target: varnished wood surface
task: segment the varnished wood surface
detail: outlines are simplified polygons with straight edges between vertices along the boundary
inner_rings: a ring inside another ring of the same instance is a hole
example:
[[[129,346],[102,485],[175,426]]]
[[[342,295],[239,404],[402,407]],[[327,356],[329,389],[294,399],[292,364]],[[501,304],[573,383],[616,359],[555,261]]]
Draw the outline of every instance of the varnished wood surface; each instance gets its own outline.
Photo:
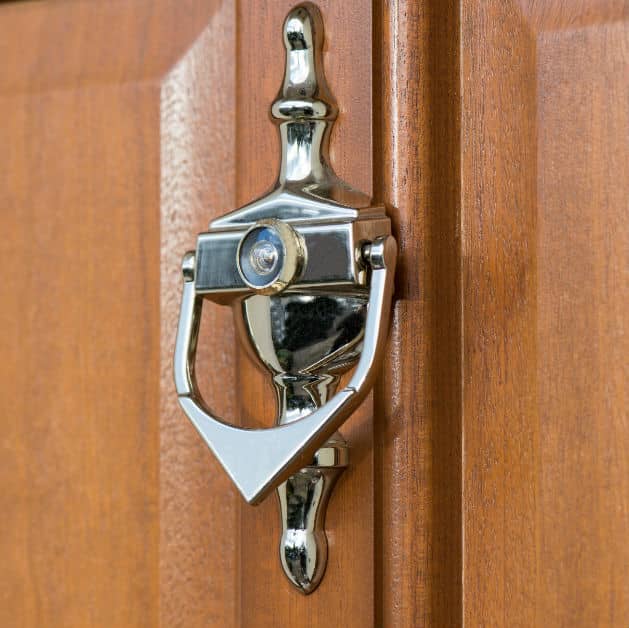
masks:
[[[463,584],[465,625],[558,627],[625,626],[629,624],[629,425],[627,421],[627,278],[629,169],[629,13],[626,2],[472,2],[462,1],[462,175],[461,242],[463,317]]]
[[[152,1],[143,2],[69,2],[5,3],[0,6],[0,222],[4,236],[0,241],[0,410],[3,433],[1,442],[0,625],[25,627],[145,627],[164,626],[232,625],[236,606],[234,519],[238,515],[222,474],[174,404],[170,357],[180,291],[179,258],[213,213],[222,212],[233,202],[233,162],[229,154],[230,108],[207,94],[213,80],[222,85],[221,99],[229,99],[231,75],[220,75],[208,52],[218,27],[226,46],[233,13],[215,3]],[[225,322],[215,316],[207,326],[215,330],[203,338],[219,380],[233,377],[231,338]],[[213,398],[220,411],[229,411],[232,397],[215,386]],[[221,127],[207,122],[215,107],[221,109]],[[211,146],[221,145],[220,160]]]
[[[374,121],[376,140],[374,178],[376,197],[388,206],[400,250],[392,328],[381,380],[376,390],[376,537],[377,541],[376,624],[379,628],[460,626],[461,622],[461,437],[459,238],[459,39],[458,2],[376,2],[374,47],[376,56]]]
[[[160,621],[164,628],[191,628],[211,626],[236,626],[238,615],[238,547],[239,497],[228,478],[179,407],[173,387],[172,360],[181,296],[181,259],[184,252],[195,248],[197,232],[206,230],[211,219],[235,208],[235,111],[233,105],[235,86],[235,11],[231,3],[219,3],[212,15],[196,15],[199,34],[188,42],[188,48],[160,82],[160,150],[161,300],[160,556]],[[208,303],[204,306],[197,361],[199,388],[215,412],[230,421],[238,415],[234,333],[230,310]]]
[[[388,205],[401,253],[387,363],[373,397],[343,430],[352,446],[352,464],[335,490],[328,514],[330,565],[320,590],[307,599],[292,591],[278,564],[278,511],[273,497],[257,508],[244,505],[177,406],[172,385],[171,356],[180,296],[180,257],[212,218],[264,192],[277,174],[278,142],[267,112],[282,79],[281,23],[292,2],[84,1],[1,4],[0,9],[0,226],[0,380],[1,446],[0,626],[53,626],[389,627],[496,626],[629,626],[627,359],[627,260],[629,13],[621,0],[472,2],[468,0],[324,3],[327,77],[342,109],[332,141],[333,164],[344,178]],[[236,345],[229,310],[211,306],[205,315],[199,354],[202,389],[218,413],[248,424],[270,424],[275,411],[272,390]]]

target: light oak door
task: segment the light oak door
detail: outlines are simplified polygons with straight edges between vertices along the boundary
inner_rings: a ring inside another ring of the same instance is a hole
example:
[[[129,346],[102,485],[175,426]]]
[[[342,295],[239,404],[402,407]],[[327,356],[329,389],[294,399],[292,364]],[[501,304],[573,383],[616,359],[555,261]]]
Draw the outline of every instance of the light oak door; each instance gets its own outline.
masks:
[[[180,294],[180,258],[211,219],[263,193],[277,174],[278,144],[267,113],[283,73],[282,20],[293,2],[240,0],[44,0],[0,4],[0,627],[307,627],[388,628],[466,626],[624,628],[629,625],[629,428],[627,416],[629,193],[629,6],[622,0],[432,0],[319,2],[326,28],[325,71],[341,109],[330,147],[338,175],[387,205],[400,247],[394,311],[386,357],[376,389],[342,431],[351,446],[351,466],[341,477],[328,510],[329,565],[320,589],[306,598],[290,588],[278,560],[279,520],[273,497],[254,508],[244,504],[178,408],[170,369]],[[249,425],[268,425],[275,414],[271,389],[236,342],[229,310],[205,307],[198,369],[204,394],[221,414]]]

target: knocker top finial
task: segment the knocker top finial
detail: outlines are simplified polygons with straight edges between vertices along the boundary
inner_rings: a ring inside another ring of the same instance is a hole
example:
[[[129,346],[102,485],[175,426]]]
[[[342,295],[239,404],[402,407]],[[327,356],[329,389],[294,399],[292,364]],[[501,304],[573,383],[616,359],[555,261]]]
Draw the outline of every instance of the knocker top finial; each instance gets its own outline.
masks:
[[[326,81],[323,68],[323,54],[324,32],[322,16],[318,8],[309,1],[296,6],[289,11],[283,23],[282,36],[285,49],[285,70],[281,88],[271,107],[271,118],[278,128],[281,154],[278,176],[271,189],[261,197],[211,222],[210,229],[232,228],[236,226],[250,226],[263,219],[278,219],[291,222],[298,221],[358,219],[363,212],[372,216],[371,197],[354,189],[335,174],[330,162],[329,147],[332,128],[339,109]]]
[[[323,22],[316,5],[306,3],[297,6],[288,13],[283,29],[283,38],[286,50],[286,59],[284,79],[280,93],[271,108],[271,116],[279,127],[282,153],[278,184],[282,186],[294,182],[327,186],[336,179],[329,164],[327,155],[331,126],[336,118],[338,109],[331,95],[324,76],[322,60],[323,34]]]
[[[283,38],[286,51],[286,62],[283,84],[277,99],[272,107],[272,117],[281,122],[287,120],[335,120],[338,110],[327,84],[323,70],[322,50],[324,38],[322,18],[317,7],[309,2],[294,7],[287,15],[283,29]]]

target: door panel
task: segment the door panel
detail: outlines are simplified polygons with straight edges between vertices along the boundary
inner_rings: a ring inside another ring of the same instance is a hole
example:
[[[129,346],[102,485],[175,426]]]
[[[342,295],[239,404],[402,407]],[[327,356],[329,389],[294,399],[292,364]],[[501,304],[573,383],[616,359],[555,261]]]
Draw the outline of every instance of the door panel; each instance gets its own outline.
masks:
[[[385,363],[374,393],[342,430],[351,445],[351,463],[336,487],[327,516],[330,563],[321,587],[307,598],[291,590],[278,561],[278,509],[273,496],[255,508],[244,504],[179,408],[175,398],[171,363],[181,287],[180,258],[211,219],[263,193],[274,180],[280,151],[268,111],[283,76],[281,25],[292,1],[56,1],[0,5],[0,223],[5,236],[0,241],[0,404],[3,420],[0,509],[5,518],[0,537],[0,626],[256,626],[438,627],[445,626],[627,626],[629,622],[629,514],[626,340],[629,167],[629,11],[624,1],[435,0],[323,2],[326,74],[341,109],[330,147],[335,168],[342,177],[386,204],[400,248],[393,318]],[[275,412],[273,391],[237,343],[228,308],[205,307],[197,366],[202,390],[218,413],[247,425],[271,424]]]
[[[169,364],[179,286],[178,262],[181,249],[208,220],[207,204],[222,196],[216,185],[186,185],[185,175],[216,164],[186,153],[179,128],[192,118],[173,94],[172,70],[202,34],[219,8],[215,3],[148,1],[5,3],[0,7],[0,45],[3,62],[0,71],[0,180],[2,239],[0,296],[2,323],[0,338],[3,425],[0,506],[4,518],[0,538],[0,626],[157,626],[160,584],[171,592],[160,604],[165,625],[193,625],[189,617],[213,618],[215,625],[231,625],[236,590],[228,579],[207,577],[217,560],[234,562],[230,519],[237,515],[218,468],[174,408]],[[203,507],[203,528],[195,521],[194,534],[182,524]],[[176,260],[160,283],[160,257],[167,266],[169,250]],[[231,371],[229,350],[218,368],[226,378]],[[176,89],[179,99],[191,83],[181,79]],[[163,215],[161,240],[179,239],[160,248],[160,219]],[[165,333],[160,356],[160,317]],[[159,168],[162,155],[169,168]],[[160,456],[160,414],[163,419]]]
[[[625,626],[629,620],[629,552],[626,541],[629,524],[629,488],[626,360],[629,353],[626,333],[629,170],[629,15],[625,2],[544,2],[463,2],[462,118],[463,402],[464,605],[468,625],[549,626]]]

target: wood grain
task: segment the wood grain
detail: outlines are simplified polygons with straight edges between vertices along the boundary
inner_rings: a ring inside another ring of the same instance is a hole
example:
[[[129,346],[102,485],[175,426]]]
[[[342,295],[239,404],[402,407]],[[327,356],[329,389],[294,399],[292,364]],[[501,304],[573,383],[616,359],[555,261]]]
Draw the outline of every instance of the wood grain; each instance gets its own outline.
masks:
[[[388,204],[400,250],[393,321],[389,346],[376,396],[377,582],[376,627],[458,626],[461,622],[461,433],[459,247],[459,42],[458,2],[378,2],[374,39],[377,62],[375,77],[376,161],[374,171],[375,196]]]
[[[4,61],[0,104],[2,225],[0,298],[1,307],[0,366],[3,432],[0,554],[1,626],[143,626],[157,621],[157,520],[159,373],[159,271],[158,188],[149,184],[157,179],[159,137],[146,131],[158,123],[158,109],[152,88],[138,84],[141,76],[127,74],[125,84],[77,80],[80,69],[67,67],[56,52],[63,33],[63,7],[38,4],[0,6]],[[94,28],[97,11],[88,11],[77,19],[77,29],[85,36]],[[119,60],[140,53],[130,40],[122,43]],[[21,72],[39,77],[19,84],[13,81]],[[56,77],[44,81],[49,67]],[[25,51],[25,39],[34,46]]]
[[[627,218],[629,137],[629,13],[625,2],[472,2],[462,1],[462,160],[463,428],[464,616],[467,625],[550,626],[626,626],[629,622],[629,502],[627,387]]]
[[[203,28],[183,55],[162,79],[160,85],[161,193],[161,359],[160,556],[160,618],[162,627],[234,626],[238,615],[238,536],[239,496],[228,478],[179,407],[173,387],[172,360],[181,296],[181,259],[184,252],[195,248],[197,232],[206,230],[211,219],[235,208],[235,112],[233,106],[235,87],[235,10],[231,3],[221,3],[206,24],[207,15],[197,23]],[[237,416],[234,330],[230,310],[208,303],[204,306],[197,361],[200,391],[218,415],[232,420]]]
[[[236,589],[229,574],[236,561],[232,530],[216,523],[238,516],[209,457],[172,403],[171,349],[178,302],[179,254],[194,244],[193,233],[231,202],[233,166],[222,134],[211,130],[230,129],[229,107],[220,127],[209,128],[192,115],[200,101],[210,114],[221,102],[207,97],[208,84],[217,79],[216,62],[199,57],[208,52],[207,30],[218,3],[143,1],[133,2],[53,2],[1,4],[0,9],[0,157],[1,239],[0,328],[0,402],[3,432],[0,455],[2,531],[0,535],[0,625],[28,627],[158,626],[161,588],[161,625],[229,625],[234,614]],[[206,168],[216,167],[228,189],[208,185]],[[205,159],[213,147],[200,144],[209,139],[221,144],[221,160]],[[228,357],[215,362],[220,375],[227,379],[233,371]],[[218,408],[228,410],[228,397],[218,394]],[[229,32],[229,9],[218,21]],[[207,563],[224,568],[218,579]],[[206,345],[221,354],[215,336]],[[190,141],[190,123],[199,137]],[[231,346],[229,333],[218,339]]]

